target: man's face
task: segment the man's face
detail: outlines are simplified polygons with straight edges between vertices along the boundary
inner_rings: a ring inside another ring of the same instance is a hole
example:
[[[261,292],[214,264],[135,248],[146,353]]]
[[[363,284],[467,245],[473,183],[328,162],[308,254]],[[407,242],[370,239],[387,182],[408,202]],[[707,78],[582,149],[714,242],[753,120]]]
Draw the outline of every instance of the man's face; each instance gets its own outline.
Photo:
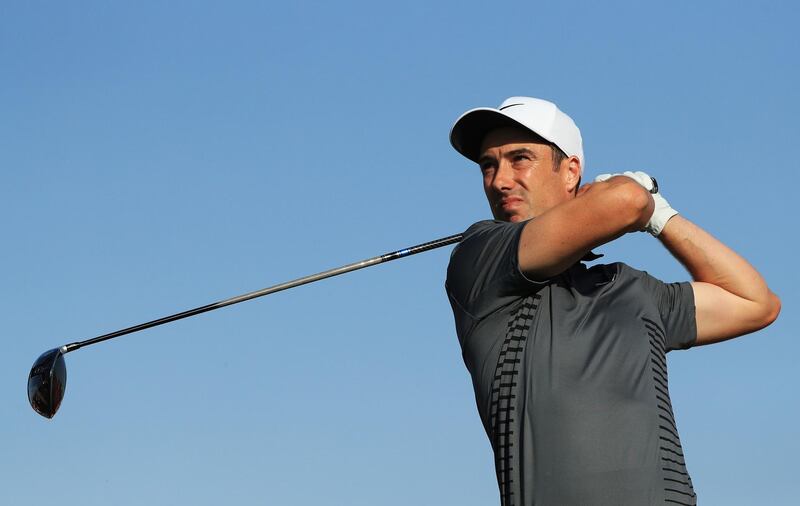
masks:
[[[502,128],[491,131],[483,140],[479,162],[483,177],[483,186],[494,217],[498,220],[513,222],[523,221],[539,215],[571,197],[569,184],[565,176],[569,176],[567,168],[573,157],[562,163],[560,170],[554,170],[552,148],[530,133],[522,129],[514,128]]]

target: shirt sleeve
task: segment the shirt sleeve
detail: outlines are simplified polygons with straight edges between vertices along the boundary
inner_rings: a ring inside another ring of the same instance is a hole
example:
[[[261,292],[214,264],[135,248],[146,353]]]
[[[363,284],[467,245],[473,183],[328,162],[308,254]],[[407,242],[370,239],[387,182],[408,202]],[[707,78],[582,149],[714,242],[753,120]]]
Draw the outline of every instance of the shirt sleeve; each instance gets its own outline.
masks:
[[[529,295],[539,290],[547,282],[538,282],[528,279],[520,269],[518,252],[520,236],[527,222],[511,223],[496,221],[483,221],[475,224],[466,231],[462,240],[452,253],[448,268],[446,285],[450,297],[466,312],[474,318],[481,319],[522,296]]]
[[[687,349],[694,345],[697,337],[694,293],[691,284],[687,282],[666,283],[646,273],[639,271],[647,291],[650,295],[660,315],[664,328],[667,351],[682,349]]]

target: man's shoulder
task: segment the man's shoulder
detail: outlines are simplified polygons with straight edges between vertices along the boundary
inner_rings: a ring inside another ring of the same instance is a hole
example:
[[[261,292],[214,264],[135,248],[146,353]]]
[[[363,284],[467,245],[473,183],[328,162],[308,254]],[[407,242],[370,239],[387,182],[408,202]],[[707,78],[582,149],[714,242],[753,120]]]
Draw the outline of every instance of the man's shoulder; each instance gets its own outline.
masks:
[[[465,238],[484,233],[503,230],[513,229],[519,227],[522,223],[514,223],[497,220],[482,220],[472,224],[463,234]]]
[[[462,239],[455,249],[462,248],[468,245],[488,241],[506,240],[519,234],[527,222],[518,222],[514,223],[497,220],[483,220],[475,223],[465,230]]]
[[[446,290],[453,301],[466,312],[476,317],[481,318],[518,297],[526,295],[542,288],[544,284],[528,280],[520,270],[518,260],[518,249],[519,241],[525,222],[512,223],[493,220],[486,220],[475,223],[464,232],[462,240],[451,254],[446,277]]]
[[[472,263],[478,258],[489,259],[491,252],[498,253],[505,249],[518,238],[525,222],[513,223],[495,220],[482,220],[471,225],[468,229],[464,231],[462,239],[452,252],[450,260],[451,264],[460,259],[471,258],[467,262]]]

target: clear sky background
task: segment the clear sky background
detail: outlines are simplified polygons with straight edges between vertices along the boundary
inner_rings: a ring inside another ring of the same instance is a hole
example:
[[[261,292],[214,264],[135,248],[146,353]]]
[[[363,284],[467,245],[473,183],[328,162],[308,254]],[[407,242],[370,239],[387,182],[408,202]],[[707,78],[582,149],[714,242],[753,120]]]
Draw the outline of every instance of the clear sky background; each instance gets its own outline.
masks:
[[[63,407],[52,421],[40,417],[29,408],[24,387],[31,364],[45,350],[321,270],[462,231],[488,215],[477,168],[451,150],[447,137],[452,122],[469,107],[496,106],[509,95],[532,95],[556,101],[583,129],[588,179],[607,171],[645,170],[655,175],[672,205],[741,253],[760,269],[783,302],[783,312],[772,328],[726,343],[669,355],[671,393],[691,475],[702,505],[789,505],[797,502],[798,402],[797,183],[800,103],[799,10],[796,2],[254,2],[104,2],[0,2],[0,164],[2,351],[0,355],[0,504],[121,505],[223,504],[471,505],[499,503],[490,447],[478,417],[443,286],[450,247],[310,285],[87,348],[66,356],[69,382]],[[606,261],[624,261],[670,282],[689,277],[652,237],[639,233],[602,248]]]

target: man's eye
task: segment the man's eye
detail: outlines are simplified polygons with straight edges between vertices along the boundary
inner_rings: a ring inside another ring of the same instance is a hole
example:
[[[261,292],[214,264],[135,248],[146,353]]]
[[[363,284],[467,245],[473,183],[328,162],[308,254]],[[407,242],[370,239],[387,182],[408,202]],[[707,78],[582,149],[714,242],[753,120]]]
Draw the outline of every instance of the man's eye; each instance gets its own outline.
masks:
[[[487,163],[480,164],[480,168],[481,172],[485,173],[490,170],[494,168],[494,164],[490,162],[485,162]]]
[[[528,155],[522,154],[518,154],[513,157],[513,162],[527,161],[531,160],[530,156]]]

